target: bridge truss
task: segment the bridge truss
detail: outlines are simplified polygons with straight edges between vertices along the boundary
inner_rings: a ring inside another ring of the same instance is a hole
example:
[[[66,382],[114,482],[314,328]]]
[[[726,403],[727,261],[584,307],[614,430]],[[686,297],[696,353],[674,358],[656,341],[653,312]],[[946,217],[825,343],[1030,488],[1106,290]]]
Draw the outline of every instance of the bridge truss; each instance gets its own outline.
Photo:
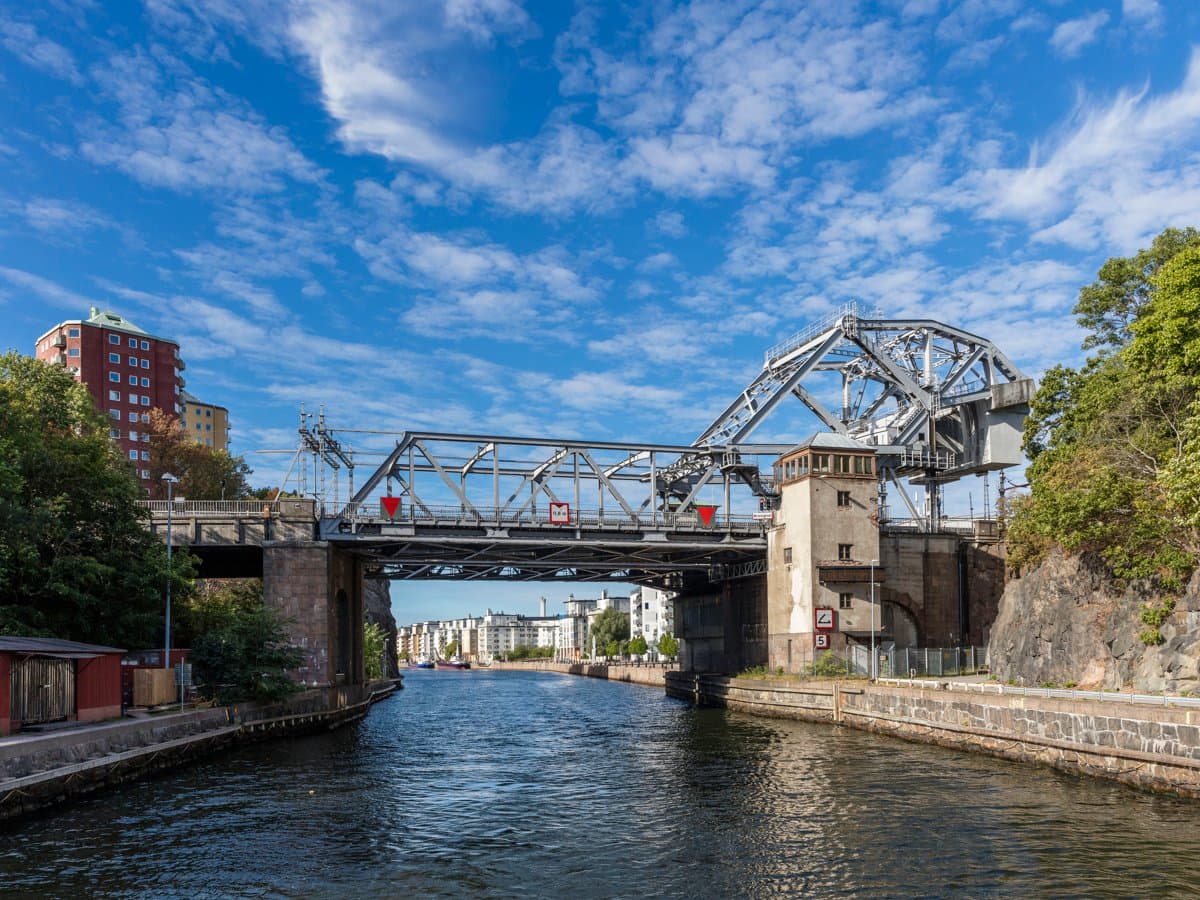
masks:
[[[354,541],[356,552],[367,558],[374,574],[391,579],[610,580],[663,584],[760,557],[765,549],[764,522],[771,514],[759,512],[754,479],[744,476],[770,464],[785,447],[770,445],[698,450],[690,446],[549,440],[533,438],[410,432],[399,435],[395,447],[344,508],[322,521],[322,537],[334,541]]]
[[[812,432],[789,433],[789,443],[751,444],[748,437],[790,396],[796,399],[826,428],[875,448],[882,479],[892,482],[911,516],[929,530],[939,529],[938,491],[943,483],[1021,463],[1020,436],[1034,385],[991,341],[933,320],[866,317],[852,306],[767,350],[761,372],[690,446],[403,431],[385,460],[357,491],[352,490],[353,461],[320,420],[317,437],[301,432],[314,461],[347,466],[353,497],[347,505],[327,510],[320,527],[325,540],[353,542],[374,575],[391,579],[614,580],[666,585],[694,573],[719,578],[761,565],[766,527],[778,496],[771,466],[778,455]],[[926,486],[924,509],[910,497],[901,479]],[[887,518],[886,494],[881,480],[881,513]]]

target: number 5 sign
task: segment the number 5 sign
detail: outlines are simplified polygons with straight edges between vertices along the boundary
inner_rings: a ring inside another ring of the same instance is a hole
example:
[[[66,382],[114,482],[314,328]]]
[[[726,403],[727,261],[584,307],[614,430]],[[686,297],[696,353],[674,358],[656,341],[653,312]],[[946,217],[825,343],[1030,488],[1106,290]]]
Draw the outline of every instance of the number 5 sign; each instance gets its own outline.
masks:
[[[815,620],[814,624],[817,631],[830,631],[834,630],[835,624],[835,613],[833,607],[816,607],[814,610]]]

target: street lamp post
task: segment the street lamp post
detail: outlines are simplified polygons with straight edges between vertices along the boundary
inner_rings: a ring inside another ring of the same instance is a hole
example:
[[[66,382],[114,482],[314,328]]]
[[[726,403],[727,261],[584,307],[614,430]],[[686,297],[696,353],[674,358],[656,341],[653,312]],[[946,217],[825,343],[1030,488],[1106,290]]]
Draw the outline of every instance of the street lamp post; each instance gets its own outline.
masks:
[[[876,665],[875,636],[875,569],[879,561],[874,559],[870,561],[870,609],[871,647],[870,675],[872,682],[877,679]]]
[[[168,571],[166,587],[164,646],[164,669],[170,669],[170,636],[171,622],[172,534],[173,485],[178,482],[178,477],[168,473],[162,476],[162,480],[167,484],[168,497],[167,518],[167,553]]]

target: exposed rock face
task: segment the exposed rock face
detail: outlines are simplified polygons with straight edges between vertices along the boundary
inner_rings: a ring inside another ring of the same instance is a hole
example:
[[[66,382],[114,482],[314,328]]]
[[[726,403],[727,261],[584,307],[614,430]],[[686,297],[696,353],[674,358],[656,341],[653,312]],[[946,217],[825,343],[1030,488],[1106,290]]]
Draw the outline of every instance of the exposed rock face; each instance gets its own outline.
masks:
[[[365,579],[364,586],[365,614],[367,621],[376,624],[388,634],[385,649],[385,676],[394,677],[399,674],[396,644],[397,634],[397,626],[391,610],[390,582],[376,579]]]
[[[990,671],[998,678],[1034,686],[1044,683],[1076,684],[1081,688],[1118,689],[1131,686],[1138,692],[1200,692],[1200,570],[1176,599],[1176,607],[1159,629],[1166,640],[1158,646],[1146,646],[1139,636],[1147,627],[1139,617],[1147,602],[1156,603],[1163,599],[1139,583],[1126,584],[1115,581],[1099,559],[1054,553],[1038,569],[1008,584],[989,638]]]

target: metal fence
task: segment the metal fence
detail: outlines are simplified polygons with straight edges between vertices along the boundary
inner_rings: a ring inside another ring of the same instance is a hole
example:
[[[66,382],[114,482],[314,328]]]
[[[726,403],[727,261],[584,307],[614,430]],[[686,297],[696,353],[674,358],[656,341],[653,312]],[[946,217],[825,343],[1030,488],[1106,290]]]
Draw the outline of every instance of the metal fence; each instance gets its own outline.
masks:
[[[1077,700],[1091,700],[1114,703],[1135,704],[1147,704],[1168,707],[1200,708],[1200,697],[1189,697],[1164,694],[1143,694],[1114,691],[1094,691],[1065,688],[1050,688],[1015,686],[989,682],[939,682],[927,680],[915,680],[904,678],[887,678],[888,683],[926,689],[960,691],[970,693],[990,694]]]
[[[962,675],[979,673],[987,670],[987,648],[969,646],[949,648],[899,648],[880,652],[878,670],[880,677],[910,678],[917,677]]]

